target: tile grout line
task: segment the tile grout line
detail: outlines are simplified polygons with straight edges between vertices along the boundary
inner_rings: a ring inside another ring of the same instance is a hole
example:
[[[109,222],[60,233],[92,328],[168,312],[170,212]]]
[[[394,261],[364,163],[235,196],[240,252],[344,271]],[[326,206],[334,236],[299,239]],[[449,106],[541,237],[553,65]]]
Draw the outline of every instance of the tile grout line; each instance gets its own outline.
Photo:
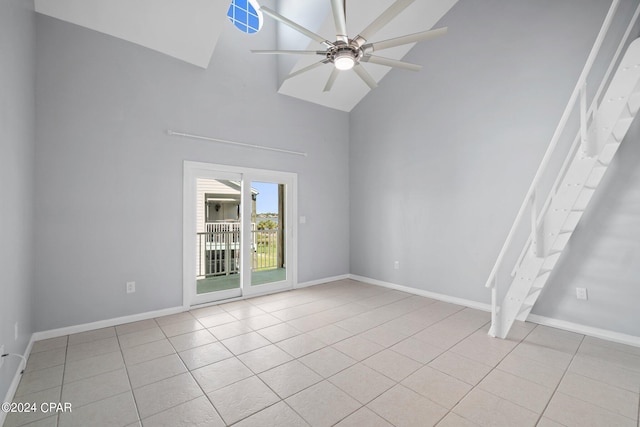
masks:
[[[202,392],[204,396],[199,396],[177,404],[172,406],[167,407],[156,413],[152,414],[147,417],[155,416],[164,412],[195,400],[201,397],[205,397],[209,400],[207,395],[193,376],[190,369],[186,365],[160,325],[154,317],[154,320],[165,337],[164,340],[166,340],[172,347],[175,353],[169,355],[161,356],[142,362],[132,365],[133,366],[152,361],[175,354],[186,369],[186,372],[173,375],[153,382],[137,388],[145,387],[152,384],[156,384],[167,379],[174,378],[187,372],[191,378]],[[142,424],[142,420],[135,397],[133,386],[131,383],[127,367],[125,361],[125,366],[127,370],[127,376],[129,380],[134,401],[140,424]],[[211,405],[222,420],[222,418],[213,404]],[[164,339],[153,341],[151,341],[154,342],[161,341]]]
[[[267,311],[257,306],[256,307],[264,311],[269,315],[279,320],[279,323],[288,323],[288,322],[317,314],[327,311],[332,310],[351,303],[358,303],[353,301],[346,302],[337,306],[321,310],[310,314],[287,320],[282,320],[272,314],[274,312],[297,307],[313,302],[314,301],[310,301],[305,303],[299,304],[281,309],[269,311]],[[405,298],[402,298],[380,306],[372,308],[362,307],[367,309],[367,311],[371,311],[394,303],[401,300],[412,297],[412,295]],[[391,290],[387,290],[366,298],[365,299],[373,298],[380,295],[393,291]],[[346,318],[355,317],[363,313],[360,313],[353,316],[349,316]],[[320,298],[318,301],[325,299],[329,298]],[[223,307],[225,313],[229,314]],[[339,322],[339,321],[330,323],[333,324]],[[285,300],[288,298],[284,298],[281,300]],[[225,305],[223,303],[219,305]],[[226,323],[232,323],[231,321]]]
[[[352,336],[339,341],[340,342],[360,335],[371,330],[381,326],[406,315],[416,311],[420,310],[438,302],[438,301],[434,300],[433,302],[422,307],[416,308],[408,312],[401,315],[388,320],[378,325],[364,330]],[[464,307],[444,317],[412,334],[407,336],[403,339],[411,338],[425,330],[447,319],[464,310]],[[454,344],[443,350],[444,350],[442,354],[447,351],[448,351],[460,342],[467,338],[488,324],[485,321],[485,323],[459,340]],[[369,308],[364,312],[354,316],[348,317],[349,318],[355,317],[361,314],[367,313],[375,310],[402,300],[407,298],[403,298],[374,308]],[[383,349],[374,353],[361,361],[357,361],[356,364],[361,363],[365,360],[378,354],[385,350],[389,349],[393,346],[387,347],[381,345]],[[330,323],[330,324],[342,329],[346,330],[347,332],[352,333],[352,331],[347,330],[335,324],[341,321],[341,320],[336,322]],[[420,396],[429,400],[437,405],[444,407],[438,403],[432,400],[425,396],[423,396],[419,393],[416,393]],[[439,423],[443,419],[451,412],[453,408],[447,411],[443,417],[437,422]],[[379,416],[388,422],[390,421],[383,417],[383,416],[372,410],[375,414]],[[360,337],[360,338],[371,342],[375,344],[379,344],[369,340],[364,337]],[[428,366],[428,362],[424,364],[418,361],[415,361],[423,365],[422,367]],[[401,382],[397,382],[392,388],[398,385],[402,385]],[[379,373],[387,378],[388,378],[385,374]],[[467,394],[476,387],[474,385],[471,390]],[[466,394],[459,400],[461,401],[466,395]],[[448,376],[451,376],[446,373],[442,373]],[[367,407],[367,405],[363,405],[363,407]],[[336,342],[330,346],[332,347]],[[340,351],[339,348],[335,350]],[[390,379],[394,382],[396,380]],[[412,296],[406,297],[411,298]],[[421,367],[417,370],[422,369]],[[342,319],[343,321],[347,319]],[[347,369],[346,367],[343,371]],[[375,398],[371,400],[372,402]],[[372,298],[376,296],[370,297]],[[394,345],[398,343],[392,344]],[[344,354],[346,353],[340,352]]]
[[[142,420],[138,405],[134,391],[133,384],[132,385],[129,372],[129,368],[127,364],[124,356],[123,349],[120,342],[120,336],[117,332],[117,328],[116,330],[114,326],[114,330],[116,334],[116,338],[118,342],[118,346],[120,350],[120,354],[121,354],[127,378],[130,388],[131,395],[133,400],[134,406],[137,416],[137,420],[140,425],[142,425]],[[155,318],[154,321],[155,323]]]
[[[609,413],[617,415],[624,418],[629,419],[627,416],[615,411],[611,409],[585,400],[579,397],[574,396],[563,392],[559,392],[569,397],[580,401],[589,405],[592,405],[600,409]],[[603,384],[607,386],[615,388],[624,392],[629,392],[629,390],[620,387],[614,384],[610,384],[606,382],[596,379],[588,377],[579,373],[571,372],[571,374],[584,378],[588,380]],[[587,336],[583,335],[581,342],[573,356],[571,361],[566,370],[562,378],[569,372],[569,370],[583,343],[587,340]],[[638,419],[635,420],[640,427],[640,385],[639,387],[639,399],[638,410],[639,414]],[[609,362],[615,365],[621,369],[626,369],[626,368],[616,364],[617,363]],[[558,388],[560,384],[559,382]],[[554,393],[555,396],[555,390]]]
[[[67,356],[69,344],[69,337],[67,334],[66,338],[65,355],[63,366],[63,370],[62,379],[60,390],[60,401],[62,400],[62,396],[64,388],[65,381],[64,380],[66,372],[67,366]],[[59,426],[60,422],[60,413],[56,413],[56,422],[55,427]]]
[[[501,358],[499,362],[488,371],[470,390],[461,397],[458,401],[438,422],[439,423],[450,414],[452,413],[458,416],[475,424],[472,420],[469,420],[463,416],[454,412],[454,409],[473,391],[479,386],[482,381],[486,378],[494,371],[498,369],[498,365],[522,343],[537,327],[536,325],[522,338],[518,342],[512,349]],[[521,407],[530,411],[530,409],[521,406],[515,403],[494,394],[489,391],[477,388],[494,396],[508,401],[513,404]],[[459,343],[487,325],[489,323],[486,323],[468,336],[457,342]],[[467,357],[463,355],[458,355],[465,358]],[[456,345],[449,347],[452,348]],[[459,353],[453,352],[457,354]],[[447,375],[447,373],[443,373]]]
[[[259,374],[254,373],[246,364],[239,359],[238,355],[236,355],[232,353],[234,358],[235,357],[238,360],[251,371],[254,375],[256,377],[271,390],[274,394],[280,398],[280,399],[279,401],[274,403],[274,404],[269,406],[269,407],[274,405],[280,402],[282,402],[290,408],[297,414],[306,422],[306,419],[293,408],[286,402],[284,398],[281,398],[280,397],[274,390],[259,377]],[[320,381],[310,385],[309,386],[297,391],[297,392],[287,398],[291,397],[320,383],[324,381],[326,381],[339,389],[346,393],[346,392],[339,387],[334,384],[327,378],[325,378],[320,374],[316,372],[321,378],[322,378]],[[299,357],[296,357],[285,351],[285,353],[286,353],[293,357],[292,362],[293,360],[297,361],[309,369],[313,372],[315,372],[312,368],[309,367],[303,362],[299,360],[300,358],[308,355],[327,347],[332,347],[333,344],[329,345],[327,345],[325,344],[322,348],[305,354]],[[361,402],[360,402],[355,399],[353,400],[357,402],[360,404],[360,407],[355,410],[352,412],[346,415],[341,419],[336,422],[339,422],[351,415],[362,408],[366,406],[366,405],[361,404]],[[313,313],[312,312],[309,316],[321,313],[321,312],[331,310],[350,303],[352,302],[348,302],[338,306],[329,308]],[[283,320],[275,316],[274,317],[279,320],[279,324],[286,324],[289,322],[288,321],[297,319],[305,317],[308,317],[306,316],[300,316],[302,317],[287,320]],[[276,343],[274,343],[267,339],[268,340],[270,344],[266,345],[274,345],[282,350]],[[291,361],[287,362],[284,362],[284,363],[274,367],[270,368],[269,370],[277,368],[278,366],[282,366],[283,364],[291,362]],[[308,334],[309,331],[305,332],[301,331],[300,330],[301,334],[297,335],[296,336],[304,335]],[[400,299],[384,305],[388,305],[401,300],[403,299]],[[334,374],[335,375],[349,368],[349,367],[346,368]],[[296,308],[308,303],[305,303],[295,306]],[[383,306],[380,306],[373,309],[369,309],[366,311],[370,311]],[[253,415],[255,415],[255,413],[243,418],[244,419],[245,419]],[[268,314],[273,316],[274,315],[270,312],[265,312]],[[361,363],[363,362],[361,361],[356,361],[356,364]],[[387,348],[385,347],[380,351],[383,351]],[[254,329],[253,331],[255,332],[259,331]],[[240,381],[237,381],[232,384],[235,384]],[[336,322],[332,322],[334,323],[329,323],[332,325]],[[346,338],[345,339],[345,340],[349,338],[352,338],[350,337]],[[346,331],[350,333],[352,332],[350,331]],[[239,422],[243,420],[241,420],[236,421]],[[314,302],[315,301],[311,301],[310,303]],[[337,342],[344,341],[342,340],[341,340]],[[334,349],[337,351],[340,351],[336,349]],[[355,366],[355,364],[350,366]],[[263,408],[262,410],[263,410],[267,408]],[[274,310],[277,311],[281,311],[279,310]],[[356,317],[354,316],[349,316],[352,317]],[[233,322],[229,322],[227,323],[231,323]],[[340,326],[335,325],[338,327]],[[295,336],[294,337],[291,338],[295,338]],[[374,355],[369,356],[370,357]],[[350,396],[350,397],[354,398],[351,396]],[[263,329],[265,328],[260,328]],[[315,328],[318,329],[320,328]],[[283,341],[285,340],[280,340]],[[264,347],[259,347],[262,348]],[[396,380],[391,380],[394,381]],[[398,384],[397,382],[396,385]],[[385,392],[387,391],[386,389]]]
[[[311,427],[311,424],[308,423],[306,419],[287,402],[286,401],[285,399],[280,400],[297,415],[308,425]]]
[[[142,419],[135,396],[134,389],[129,373],[129,367],[126,362],[123,351],[122,347],[119,348],[121,352],[130,387],[132,396],[134,400],[134,404],[138,415],[138,422],[142,424]],[[173,347],[174,353],[180,360],[180,361],[188,372],[190,373],[190,370],[186,366],[173,345],[160,325],[157,323],[156,318],[152,319],[153,320],[164,336],[163,339],[156,340],[146,343],[141,344],[137,346],[129,347],[127,348],[133,348],[138,347],[143,345],[165,340]],[[157,357],[141,362],[137,363],[131,366],[134,366],[160,359],[172,355],[165,355]],[[183,373],[179,373],[162,379],[145,385],[137,388],[144,387],[153,384],[155,384],[163,380],[175,377]],[[122,335],[126,335],[132,333],[149,330],[154,328],[146,328],[139,331],[135,331],[122,334]],[[173,408],[180,405],[179,404],[164,409],[158,413],[160,413]],[[116,336],[120,345],[119,337],[121,336],[116,331]],[[191,401],[198,398],[194,398],[180,404],[183,404]],[[196,380],[192,377],[196,383],[199,387],[199,385]]]
[[[198,387],[202,391],[203,395],[182,403],[169,408],[166,408],[159,412],[159,414],[168,410],[172,408],[192,401],[197,399],[201,397],[205,397],[212,407],[215,412],[225,425],[227,424],[224,420],[222,416],[200,384],[193,375],[191,370],[186,364],[180,355],[178,351],[167,336],[167,340],[172,347],[175,352],[174,354],[177,356],[185,368],[189,375]],[[196,317],[191,313],[191,310],[187,311],[200,323]],[[221,342],[214,336],[216,340],[215,342]],[[204,329],[208,331],[207,327]],[[208,364],[204,366],[209,366]]]
[[[234,425],[256,414],[281,402],[285,403],[283,398],[282,398],[264,381],[248,366],[236,355],[232,353],[234,358],[249,370],[253,375],[255,377],[271,391],[274,395],[278,397],[279,400],[268,406],[237,421],[229,425]],[[252,378],[248,377],[234,382],[223,387],[221,387],[213,391],[220,390],[231,385],[236,384],[241,381],[245,379]],[[215,409],[215,405],[211,401],[212,407],[213,405]],[[248,353],[251,351],[243,353],[242,354]],[[259,347],[262,348],[264,347]],[[280,366],[282,365],[277,365]],[[217,407],[216,410],[217,412]]]
[[[555,396],[561,384],[576,356],[585,339],[585,335],[581,334],[582,336],[580,343],[576,348],[572,356],[571,361],[567,365],[560,379],[556,385],[550,397],[538,418],[536,425],[540,422],[546,411],[549,405]],[[556,419],[552,421],[557,422]]]

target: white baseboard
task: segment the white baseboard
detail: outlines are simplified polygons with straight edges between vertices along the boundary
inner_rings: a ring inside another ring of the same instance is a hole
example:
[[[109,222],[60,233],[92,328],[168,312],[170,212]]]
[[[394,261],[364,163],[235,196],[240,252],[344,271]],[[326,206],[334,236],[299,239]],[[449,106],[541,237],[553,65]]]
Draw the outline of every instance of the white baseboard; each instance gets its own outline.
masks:
[[[529,314],[527,321],[541,325],[565,330],[609,341],[636,347],[640,347],[640,337],[570,322],[546,317],[533,314]],[[490,312],[491,305],[427,291],[356,275],[348,275],[351,279],[363,282],[409,293],[459,305]]]
[[[33,333],[23,355],[25,361],[21,360],[17,368],[12,381],[2,402],[12,402],[20,382],[22,375],[23,370],[26,368],[26,360],[28,360],[34,342],[34,338]],[[0,411],[0,426],[4,425],[4,422],[7,415],[4,411]],[[5,364],[7,363],[5,360]]]
[[[470,300],[432,292],[424,290],[396,284],[366,277],[350,274],[349,278],[359,281],[388,288],[429,298],[444,302],[450,303],[480,310],[490,312],[491,310],[491,305]]]
[[[530,314],[526,320],[540,325],[552,327],[569,331],[605,340],[636,347],[640,347],[640,337],[603,329],[561,320],[555,319],[533,314]]]
[[[180,306],[171,308],[142,313],[104,320],[50,330],[33,333],[33,341],[37,341],[52,338],[109,327],[142,320],[174,314],[186,311],[183,306]]]
[[[190,307],[178,306],[177,307],[142,313],[88,323],[44,331],[34,333],[31,341],[37,341],[52,338],[109,327],[137,321],[144,320],[178,313],[188,311]],[[325,278],[297,284],[294,289],[302,288],[339,280],[349,279],[350,275],[343,275]],[[212,304],[220,304],[236,300],[241,298],[219,301]],[[252,295],[249,297],[259,296],[261,295]],[[207,305],[207,304],[201,306],[203,307]]]
[[[188,311],[190,307],[178,306],[177,307],[142,313],[88,323],[33,333],[32,341],[38,341],[93,330],[119,325],[127,323],[159,317],[178,313]],[[297,284],[293,289],[303,288],[333,281],[348,279],[350,275],[346,274],[345,275],[330,277],[302,283]],[[240,298],[221,301],[218,301],[212,304],[221,304],[243,298]],[[261,296],[259,295],[251,295],[250,297]],[[201,306],[203,307],[207,305],[207,304]]]
[[[327,283],[336,281],[349,279],[352,275],[346,274],[342,275],[336,276],[305,282],[303,283],[299,283],[293,287],[294,289],[298,289]]]

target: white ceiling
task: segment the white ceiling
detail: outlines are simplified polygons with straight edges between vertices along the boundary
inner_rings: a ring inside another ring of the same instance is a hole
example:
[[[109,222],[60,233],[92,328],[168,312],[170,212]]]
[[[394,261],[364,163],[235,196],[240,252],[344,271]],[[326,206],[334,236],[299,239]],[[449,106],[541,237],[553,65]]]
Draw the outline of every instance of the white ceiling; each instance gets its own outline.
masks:
[[[35,0],[35,7],[37,12],[135,43],[193,64],[207,69],[211,57],[226,19],[229,2],[220,0],[42,0]]]
[[[138,44],[206,69],[221,32],[227,23],[226,14],[230,0],[35,0],[36,11],[40,13]],[[350,111],[371,90],[351,71],[341,73],[330,93],[324,93],[323,89],[332,68],[329,64],[282,82],[279,93],[343,111]],[[417,0],[369,41],[379,41],[430,29],[458,0]],[[335,32],[328,0],[292,1],[281,0],[281,13],[331,40]],[[347,28],[352,38],[392,4],[394,0],[347,0]],[[279,29],[279,48],[292,49],[323,49],[319,43],[313,42],[286,27]],[[298,58],[278,58],[285,71],[294,71],[323,58],[319,56],[302,56]],[[376,55],[402,60],[413,44],[377,52]],[[365,69],[379,82],[391,68],[371,64],[364,64]],[[265,16],[265,25],[282,25]],[[413,73],[405,70],[393,70],[397,73]],[[436,39],[423,43],[438,43]],[[282,35],[289,36],[286,41]]]

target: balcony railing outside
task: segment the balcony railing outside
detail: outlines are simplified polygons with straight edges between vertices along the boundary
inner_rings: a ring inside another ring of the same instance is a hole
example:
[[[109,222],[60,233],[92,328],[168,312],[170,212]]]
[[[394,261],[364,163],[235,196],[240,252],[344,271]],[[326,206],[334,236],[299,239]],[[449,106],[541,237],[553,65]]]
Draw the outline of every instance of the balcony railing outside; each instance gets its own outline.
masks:
[[[206,223],[206,232],[197,232],[197,257],[198,261],[197,276],[199,278],[237,274],[240,270],[240,222],[231,223]],[[258,230],[255,223],[251,223],[252,271],[274,269],[279,267],[278,262],[277,248],[280,229],[270,229]]]

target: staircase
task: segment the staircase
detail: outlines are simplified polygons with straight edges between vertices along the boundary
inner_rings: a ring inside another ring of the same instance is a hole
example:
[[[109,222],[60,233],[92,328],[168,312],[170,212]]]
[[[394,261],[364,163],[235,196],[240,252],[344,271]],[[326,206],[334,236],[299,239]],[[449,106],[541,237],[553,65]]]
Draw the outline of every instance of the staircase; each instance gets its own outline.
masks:
[[[586,80],[617,8],[618,2],[614,1],[585,67],[559,125],[488,280],[486,286],[492,289],[492,325],[488,335],[505,338],[515,320],[526,320],[577,226],[585,210],[640,108],[640,39],[633,41],[629,46],[603,96],[601,94],[637,19],[640,12],[640,5],[631,21],[590,108],[587,109]],[[569,151],[542,208],[538,208],[540,182],[556,149],[560,137],[574,108],[580,108],[580,130]],[[511,249],[516,232],[522,224],[526,212],[530,212],[530,235],[511,274],[513,279],[500,305],[498,301],[500,297],[498,278],[507,251]]]

